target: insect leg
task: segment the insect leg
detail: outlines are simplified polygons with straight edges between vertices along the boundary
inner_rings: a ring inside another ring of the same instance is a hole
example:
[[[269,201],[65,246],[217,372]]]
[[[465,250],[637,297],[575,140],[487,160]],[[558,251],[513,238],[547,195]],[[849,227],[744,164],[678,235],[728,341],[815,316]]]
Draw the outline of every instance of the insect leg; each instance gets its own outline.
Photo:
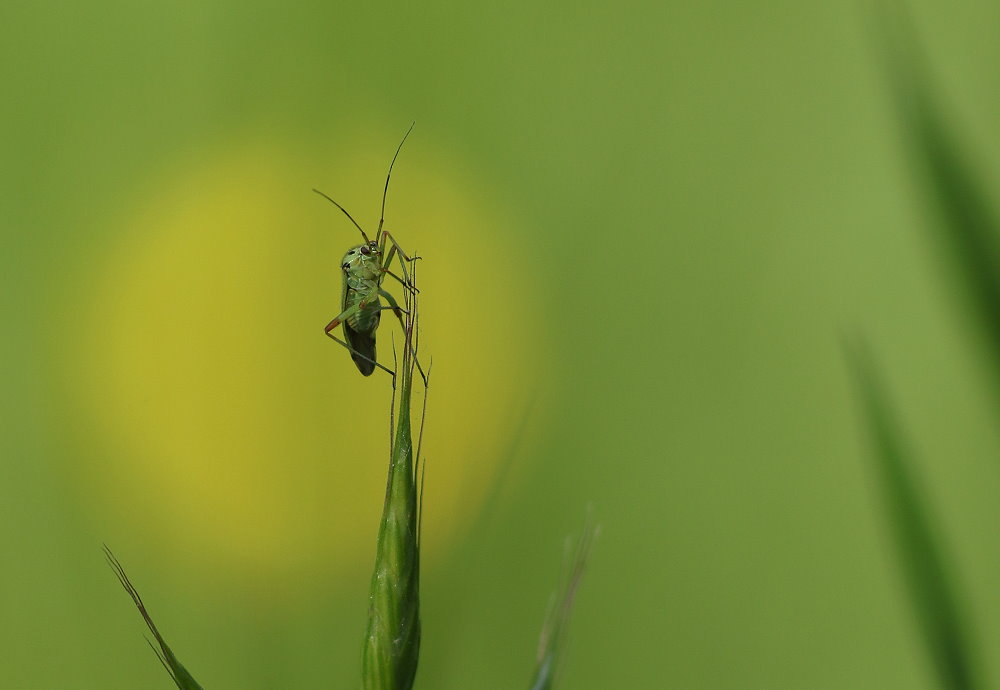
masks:
[[[407,310],[400,308],[398,304],[392,295],[379,287],[378,294],[389,302],[390,307],[382,307],[382,309],[392,309],[399,320],[404,334],[407,334],[407,327],[402,315],[411,313]],[[416,356],[416,351],[412,349],[412,344],[411,349],[414,355],[414,359],[421,375],[426,382],[426,376],[420,364],[419,360]]]
[[[352,304],[330,321],[324,329],[327,334],[347,319],[353,316],[378,299],[378,294],[382,290],[373,284],[365,293],[363,297]]]
[[[390,306],[381,309],[391,308],[399,320],[404,332],[406,332],[406,326],[402,316],[403,313],[409,313],[408,311],[401,309],[392,295],[379,287],[378,294],[386,299]]]
[[[395,239],[388,231],[382,231],[383,238],[382,240],[384,243],[386,238],[393,243],[390,252],[398,252],[402,260],[406,262],[411,262],[421,258],[420,256],[414,256],[412,257],[408,256]]]
[[[360,303],[355,303],[333,318],[327,325],[324,330],[327,335],[333,330],[347,319],[360,311],[361,305]]]
[[[373,364],[377,367],[385,371],[395,378],[395,372],[382,365],[376,361],[358,352],[347,343],[344,341],[338,338],[331,333],[331,330],[326,330],[326,335],[339,344],[346,348],[351,353]]]
[[[387,231],[383,231],[380,240],[382,244],[382,251],[385,258],[382,267],[383,272],[389,272],[389,267],[393,258],[398,253],[399,262],[404,280],[399,281],[408,288],[415,289],[406,266],[406,263],[412,262],[420,258],[419,256],[409,257],[398,244],[393,236]],[[387,241],[392,243],[387,254],[384,251]]]
[[[400,283],[405,289],[414,294],[419,294],[420,291],[413,285],[406,282],[400,277],[387,268],[388,263],[385,267],[381,268],[383,273],[390,276]]]

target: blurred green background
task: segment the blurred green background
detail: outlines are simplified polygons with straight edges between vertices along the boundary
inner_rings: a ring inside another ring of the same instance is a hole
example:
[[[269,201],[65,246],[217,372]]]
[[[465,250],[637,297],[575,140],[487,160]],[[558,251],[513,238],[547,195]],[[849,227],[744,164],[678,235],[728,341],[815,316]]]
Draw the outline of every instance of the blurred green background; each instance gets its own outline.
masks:
[[[339,213],[308,190],[319,186],[369,226],[376,220],[385,166],[408,123],[417,122],[394,173],[386,220],[404,245],[420,250],[426,351],[435,356],[429,418],[423,648],[418,688],[526,688],[545,606],[558,578],[565,536],[579,530],[589,503],[603,528],[575,610],[563,688],[935,688],[894,552],[841,346],[844,332],[864,332],[881,364],[974,629],[984,676],[1000,680],[1000,568],[996,404],[987,356],[940,244],[928,230],[928,208],[905,151],[871,17],[863,3],[298,4],[212,1],[177,4],[13,2],[0,9],[3,285],[3,419],[0,514],[6,555],[0,574],[0,678],[11,688],[169,687],[169,681],[142,640],[143,626],[100,555],[102,541],[115,549],[180,659],[209,688],[356,687],[378,507],[383,494],[388,381],[363,378],[319,329],[337,312],[340,255],[356,238]],[[909,9],[955,123],[997,190],[1000,165],[997,5],[917,2]]]

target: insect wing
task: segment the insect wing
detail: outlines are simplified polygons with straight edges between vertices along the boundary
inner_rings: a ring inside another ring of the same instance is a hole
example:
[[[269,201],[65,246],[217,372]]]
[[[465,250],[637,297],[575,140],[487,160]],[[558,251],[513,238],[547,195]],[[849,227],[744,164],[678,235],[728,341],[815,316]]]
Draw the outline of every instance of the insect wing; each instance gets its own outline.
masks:
[[[367,332],[359,332],[350,327],[345,320],[343,326],[346,339],[351,348],[351,356],[359,370],[365,377],[372,374],[375,368],[376,354],[375,331]]]

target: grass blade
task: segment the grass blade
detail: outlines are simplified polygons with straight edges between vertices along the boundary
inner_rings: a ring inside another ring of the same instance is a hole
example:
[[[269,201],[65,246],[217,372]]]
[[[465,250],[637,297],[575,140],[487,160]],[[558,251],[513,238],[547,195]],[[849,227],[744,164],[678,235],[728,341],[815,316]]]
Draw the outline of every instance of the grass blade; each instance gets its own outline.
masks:
[[[861,343],[848,348],[848,357],[873,446],[872,458],[890,531],[896,544],[897,552],[913,605],[928,651],[934,662],[942,687],[958,690],[971,690],[979,687],[972,663],[972,635],[958,602],[956,587],[934,530],[934,524],[915,477],[912,458],[890,408],[870,354]]]
[[[558,591],[554,594],[547,613],[540,637],[535,672],[530,686],[531,690],[552,690],[563,659],[569,620],[577,592],[593,542],[599,532],[598,528],[594,527],[588,517],[582,533],[574,548],[570,549],[569,570],[561,583]]]
[[[948,126],[942,105],[944,99],[938,95],[904,14],[896,12],[894,17],[882,16],[881,44],[888,67],[888,78],[900,118],[908,152],[923,172],[921,188],[936,210],[937,222],[933,224],[943,244],[957,263],[960,282],[964,284],[966,296],[981,326],[1000,374],[1000,212],[990,201],[991,195],[987,183],[954,129]]]
[[[156,646],[152,641],[146,640],[176,685],[181,690],[203,690],[202,686],[194,679],[176,657],[158,630],[147,610],[139,594],[128,578],[121,564],[108,547],[104,545],[104,551],[106,559],[119,581],[130,596],[156,641]]]

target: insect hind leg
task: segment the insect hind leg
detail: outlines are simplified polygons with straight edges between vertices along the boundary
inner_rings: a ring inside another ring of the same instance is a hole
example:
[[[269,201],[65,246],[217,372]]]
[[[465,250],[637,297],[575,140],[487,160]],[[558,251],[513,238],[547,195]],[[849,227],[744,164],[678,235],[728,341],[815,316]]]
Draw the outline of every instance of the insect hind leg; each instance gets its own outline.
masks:
[[[386,372],[395,379],[397,373],[376,361],[357,351],[346,342],[338,338],[331,332],[333,329],[329,327],[325,330],[325,334],[333,340],[348,350],[351,354],[371,363]]]

